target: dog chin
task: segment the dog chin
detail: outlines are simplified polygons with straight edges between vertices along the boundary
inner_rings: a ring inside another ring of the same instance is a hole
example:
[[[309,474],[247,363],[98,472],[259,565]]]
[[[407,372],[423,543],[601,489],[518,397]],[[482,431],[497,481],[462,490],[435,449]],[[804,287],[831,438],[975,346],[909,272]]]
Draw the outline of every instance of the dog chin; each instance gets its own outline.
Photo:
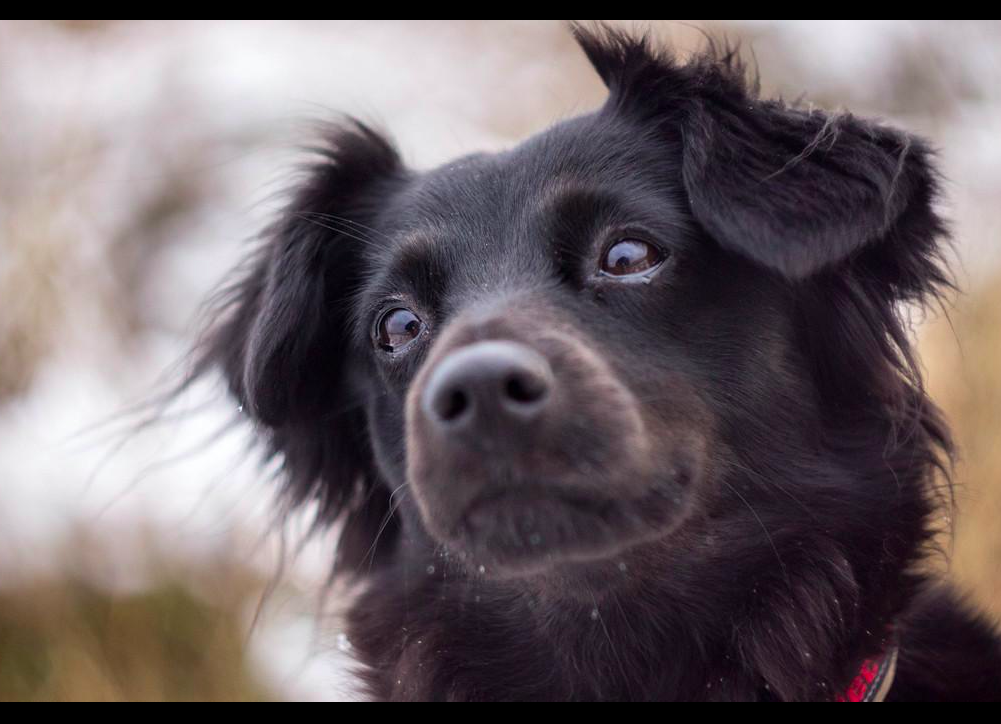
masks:
[[[632,547],[664,537],[677,528],[685,517],[688,497],[679,485],[668,489],[656,489],[640,499],[629,501],[596,499],[557,493],[521,489],[481,498],[474,502],[442,542],[448,549],[457,553],[474,575],[501,580],[531,577],[559,571],[564,574],[582,566],[619,558]]]

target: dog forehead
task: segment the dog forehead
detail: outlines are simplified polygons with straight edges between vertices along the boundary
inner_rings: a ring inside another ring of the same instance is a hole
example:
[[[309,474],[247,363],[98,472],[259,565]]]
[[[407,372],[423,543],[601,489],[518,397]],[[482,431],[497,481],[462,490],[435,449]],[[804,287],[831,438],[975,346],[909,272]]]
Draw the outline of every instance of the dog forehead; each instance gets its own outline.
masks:
[[[394,206],[390,222],[405,255],[448,239],[480,239],[513,243],[530,235],[528,227],[551,208],[562,196],[578,191],[607,190],[626,196],[660,188],[681,177],[678,164],[672,162],[669,140],[613,114],[599,112],[562,121],[508,150],[492,154],[482,153],[463,157],[416,176]]]

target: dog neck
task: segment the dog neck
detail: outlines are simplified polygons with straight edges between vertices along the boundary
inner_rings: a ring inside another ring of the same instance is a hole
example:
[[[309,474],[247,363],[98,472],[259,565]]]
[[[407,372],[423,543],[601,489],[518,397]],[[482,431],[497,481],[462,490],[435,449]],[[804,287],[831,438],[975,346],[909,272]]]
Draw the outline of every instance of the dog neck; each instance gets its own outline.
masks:
[[[589,595],[583,582],[561,593],[548,584],[543,591],[530,591],[523,585],[466,574],[437,557],[381,571],[349,615],[349,636],[360,661],[369,667],[363,675],[371,693],[377,699],[429,699],[448,693],[454,699],[515,700],[561,699],[608,700],[880,700],[892,682],[897,650],[887,627],[899,609],[884,609],[875,602],[885,599],[885,590],[867,595],[853,573],[860,568],[831,542],[819,537],[800,546],[777,537],[775,546],[742,550],[721,532],[734,526],[725,525],[683,533],[691,538],[675,549],[685,556],[652,545],[606,564],[605,583],[615,574],[624,581],[617,589],[607,585]],[[728,554],[746,558],[737,575],[714,559]],[[900,576],[890,587],[907,593],[918,580]],[[712,570],[731,571],[725,576],[706,576]]]

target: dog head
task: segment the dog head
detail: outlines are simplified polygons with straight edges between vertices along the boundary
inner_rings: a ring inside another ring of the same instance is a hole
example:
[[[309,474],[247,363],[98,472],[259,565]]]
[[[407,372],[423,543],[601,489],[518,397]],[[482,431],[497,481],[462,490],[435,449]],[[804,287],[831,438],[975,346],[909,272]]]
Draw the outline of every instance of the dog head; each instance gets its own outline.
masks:
[[[643,544],[671,541],[688,520],[713,514],[713,501],[737,469],[763,477],[787,459],[808,459],[830,425],[861,425],[898,394],[909,367],[895,305],[919,300],[945,282],[935,262],[941,225],[931,208],[936,186],[925,146],[909,136],[853,117],[798,109],[758,98],[732,54],[712,52],[683,64],[653,50],[645,40],[577,28],[578,41],[609,89],[609,100],[596,112],[563,122],[501,154],[469,156],[427,172],[408,170],[385,138],[357,122],[336,128],[245,277],[234,289],[226,315],[209,340],[205,364],[221,364],[234,393],[283,462],[289,491],[296,500],[318,499],[324,516],[341,524],[340,564],[364,570],[392,558],[403,544],[447,553],[468,570],[510,579],[612,558]]]

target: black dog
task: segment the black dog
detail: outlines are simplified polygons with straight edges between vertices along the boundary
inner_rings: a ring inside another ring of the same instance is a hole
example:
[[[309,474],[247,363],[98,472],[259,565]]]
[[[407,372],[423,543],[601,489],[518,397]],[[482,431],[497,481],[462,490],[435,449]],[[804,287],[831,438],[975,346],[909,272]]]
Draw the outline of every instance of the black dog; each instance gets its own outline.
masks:
[[[467,157],[425,174],[405,169],[388,141],[357,122],[337,129],[228,301],[206,341],[198,373],[218,365],[283,468],[288,494],[296,501],[318,501],[325,519],[340,527],[338,571],[365,584],[349,615],[349,634],[370,693],[380,699],[493,700],[537,699],[832,700],[1001,699],[1001,646],[989,627],[922,572],[951,455],[948,429],[922,387],[900,306],[933,302],[949,284],[938,254],[946,232],[934,209],[936,178],[928,148],[917,138],[851,116],[801,110],[759,98],[733,53],[712,51],[684,64],[616,31],[574,29],[580,44],[611,92],[601,110],[559,124],[506,153]]]

